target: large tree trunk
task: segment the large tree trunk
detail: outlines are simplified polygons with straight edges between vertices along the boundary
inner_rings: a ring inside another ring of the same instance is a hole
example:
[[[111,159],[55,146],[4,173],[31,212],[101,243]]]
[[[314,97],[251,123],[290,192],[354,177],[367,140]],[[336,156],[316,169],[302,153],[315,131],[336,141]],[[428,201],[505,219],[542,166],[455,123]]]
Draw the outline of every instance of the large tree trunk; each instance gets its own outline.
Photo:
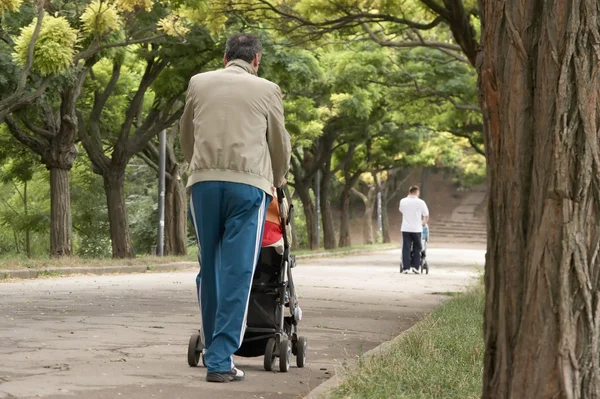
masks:
[[[599,147],[600,107],[600,55],[599,10],[597,0],[514,1],[480,0],[483,21],[482,38],[483,57],[479,63],[481,103],[484,115],[488,177],[488,243],[486,259],[485,353],[483,398],[550,398],[591,399],[600,397],[600,259],[597,255],[600,247],[600,151]]]
[[[112,167],[108,173],[103,176],[107,201],[108,213],[111,237],[113,258],[131,258],[135,257],[128,220],[125,203],[125,170],[116,170]]]
[[[72,236],[71,209],[69,175],[69,170],[61,168],[50,168],[50,175],[51,219],[51,246],[50,250],[51,256],[63,256],[72,254]]]

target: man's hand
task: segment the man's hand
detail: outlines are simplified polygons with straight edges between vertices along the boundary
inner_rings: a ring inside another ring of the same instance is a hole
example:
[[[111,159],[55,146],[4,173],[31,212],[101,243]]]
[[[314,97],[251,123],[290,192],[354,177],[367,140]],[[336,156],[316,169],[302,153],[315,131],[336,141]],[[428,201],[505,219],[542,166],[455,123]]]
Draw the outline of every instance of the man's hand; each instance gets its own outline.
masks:
[[[284,177],[283,179],[278,187],[278,188],[282,188],[283,187],[287,184],[287,181]]]

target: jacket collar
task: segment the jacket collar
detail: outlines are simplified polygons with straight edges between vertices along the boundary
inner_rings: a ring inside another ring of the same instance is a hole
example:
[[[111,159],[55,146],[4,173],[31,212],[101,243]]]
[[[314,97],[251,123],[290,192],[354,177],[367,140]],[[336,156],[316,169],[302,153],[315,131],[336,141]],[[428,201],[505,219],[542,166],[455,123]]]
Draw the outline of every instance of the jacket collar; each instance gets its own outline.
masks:
[[[237,67],[253,75],[257,75],[256,71],[253,68],[251,64],[243,60],[239,59],[234,59],[236,60],[229,61],[226,66],[226,68],[233,67]]]

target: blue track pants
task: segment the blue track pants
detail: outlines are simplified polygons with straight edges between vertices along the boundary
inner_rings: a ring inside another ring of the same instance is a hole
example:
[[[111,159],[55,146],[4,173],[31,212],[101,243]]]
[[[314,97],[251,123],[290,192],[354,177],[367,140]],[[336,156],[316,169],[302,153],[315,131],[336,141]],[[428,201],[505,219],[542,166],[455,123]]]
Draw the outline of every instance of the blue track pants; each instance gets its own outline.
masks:
[[[209,372],[229,372],[233,367],[233,355],[241,345],[245,330],[251,284],[260,252],[266,211],[270,198],[261,190],[252,186],[237,183],[223,182],[200,182],[191,187],[190,212],[201,251],[201,270],[196,279],[201,315],[201,338],[206,348],[205,361]]]

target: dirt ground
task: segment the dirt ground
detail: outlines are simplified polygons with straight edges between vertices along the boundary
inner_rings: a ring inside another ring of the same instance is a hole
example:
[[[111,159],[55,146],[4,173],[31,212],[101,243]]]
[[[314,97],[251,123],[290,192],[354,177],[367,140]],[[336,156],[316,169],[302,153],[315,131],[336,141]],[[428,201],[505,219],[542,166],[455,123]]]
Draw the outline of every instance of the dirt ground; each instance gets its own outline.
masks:
[[[265,372],[262,368],[262,358],[236,360],[237,366],[247,372],[246,382],[222,385],[205,383],[205,368],[189,368],[186,362],[187,342],[199,319],[194,286],[195,272],[66,277],[0,283],[0,398],[144,398],[300,398],[324,380],[329,378],[347,362],[407,329],[446,298],[448,293],[461,290],[471,283],[483,264],[484,251],[476,250],[432,248],[427,255],[432,269],[429,275],[401,275],[398,268],[400,254],[398,250],[358,256],[305,261],[293,271],[304,315],[299,331],[309,339],[308,366],[304,369],[292,368],[289,373]]]

